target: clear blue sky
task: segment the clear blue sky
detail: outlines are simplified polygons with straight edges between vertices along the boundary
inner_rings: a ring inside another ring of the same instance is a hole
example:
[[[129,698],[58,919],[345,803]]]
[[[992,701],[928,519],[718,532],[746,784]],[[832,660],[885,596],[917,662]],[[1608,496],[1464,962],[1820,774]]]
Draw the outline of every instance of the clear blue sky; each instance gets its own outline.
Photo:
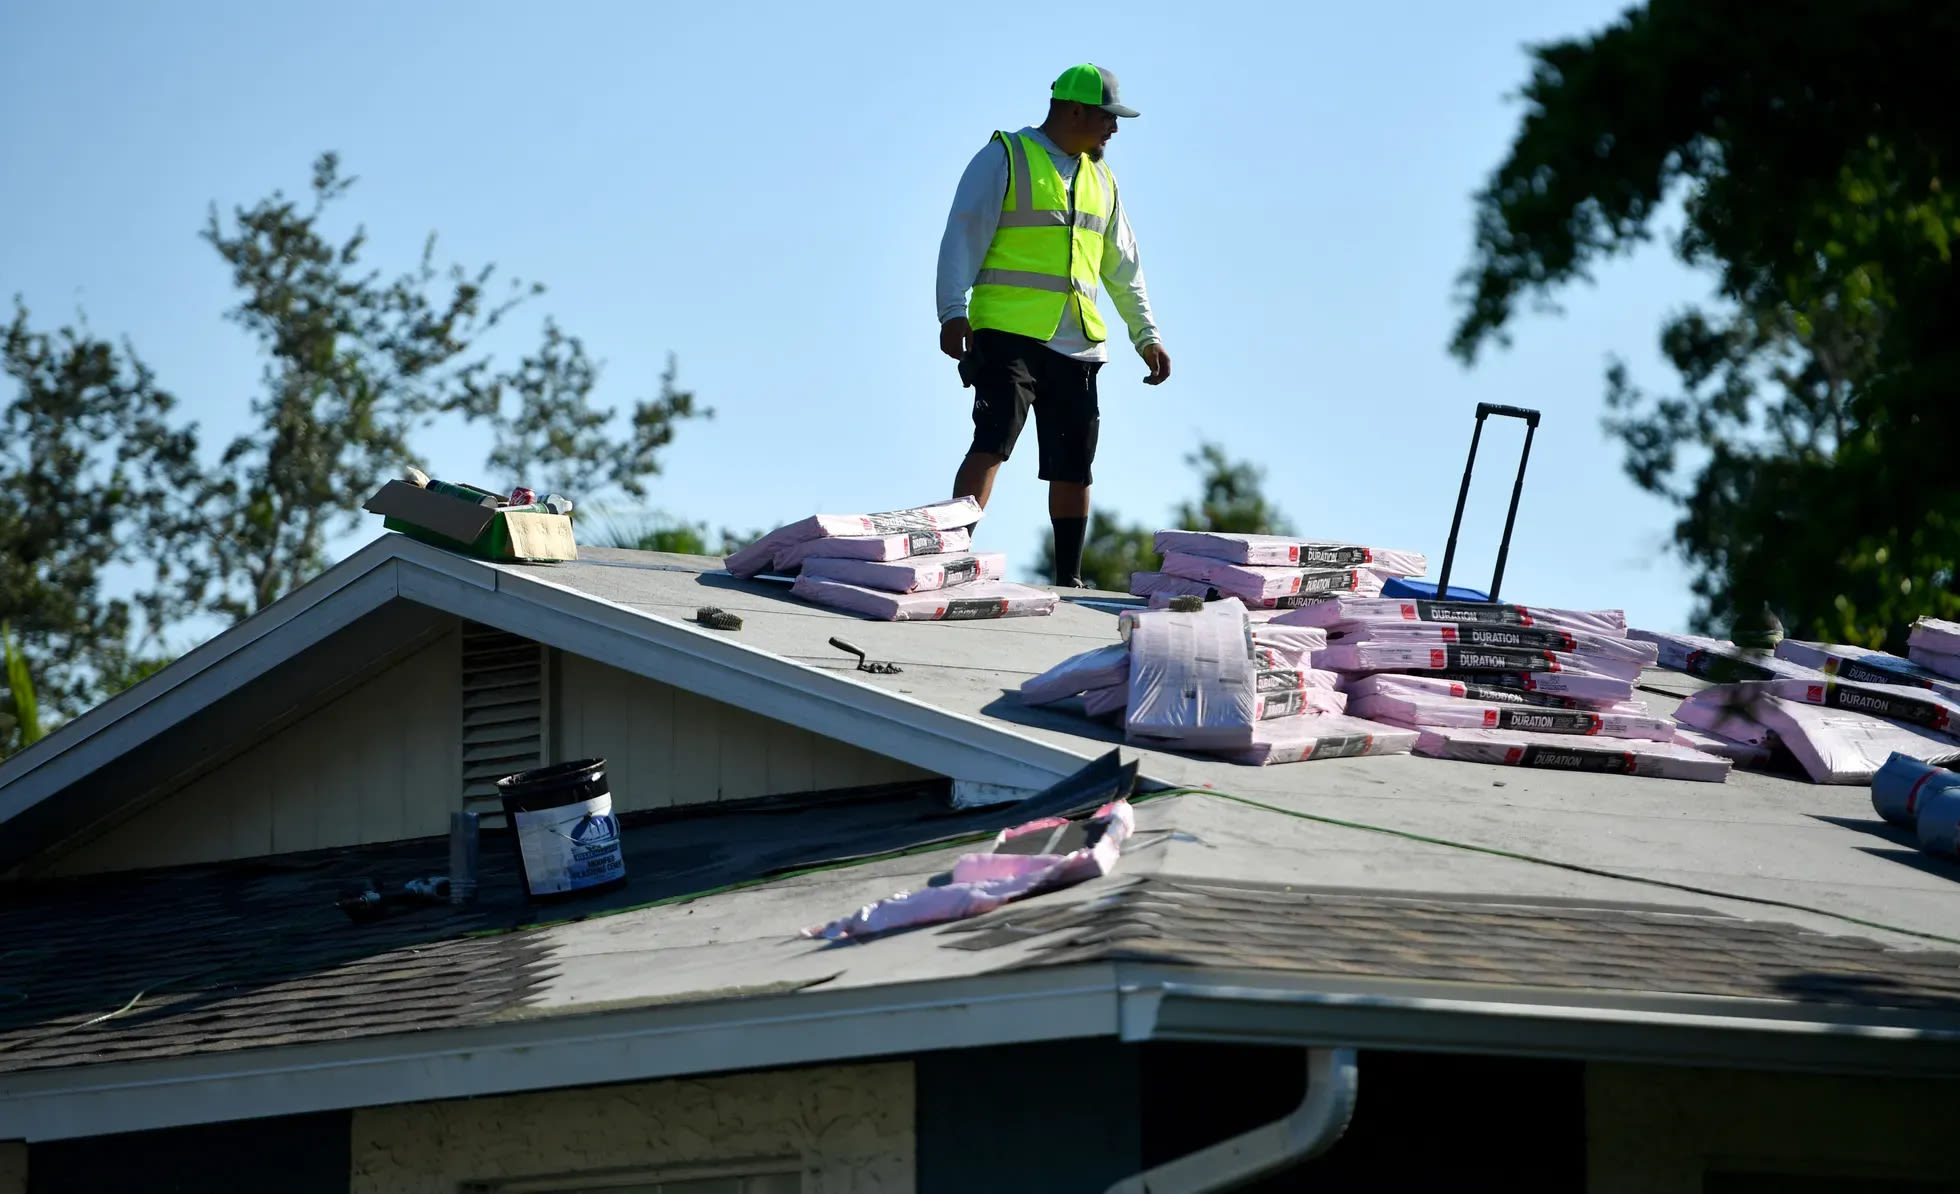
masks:
[[[935,252],[958,171],[994,129],[1039,121],[1049,80],[1066,64],[1091,59],[1116,70],[1140,119],[1126,122],[1111,151],[1177,374],[1154,390],[1126,347],[1105,372],[1097,505],[1155,524],[1193,487],[1181,457],[1203,437],[1268,467],[1270,493],[1304,532],[1428,552],[1438,564],[1477,401],[1543,409],[1505,595],[1546,605],[1624,607],[1638,625],[1679,627],[1690,604],[1683,570],[1662,551],[1672,513],[1628,483],[1599,424],[1604,361],[1619,351],[1649,385],[1668,383],[1653,346],[1661,317],[1709,288],[1656,248],[1613,264],[1468,372],[1446,354],[1454,280],[1470,251],[1471,194],[1501,158],[1518,118],[1525,45],[1598,28],[1621,6],[1584,0],[1386,5],[1129,3],[1071,22],[1062,10],[1010,6],[991,16],[937,5],[389,4],[64,3],[0,7],[1,294],[21,293],[44,324],[84,311],[97,332],[127,336],[214,440],[239,428],[259,367],[251,344],[220,317],[231,299],[221,262],[196,236],[206,209],[304,189],[311,158],[333,148],[361,181],[343,211],[370,228],[374,264],[404,267],[432,228],[446,253],[550,284],[517,326],[526,344],[547,312],[608,363],[599,397],[617,405],[653,390],[667,352],[719,418],[682,429],[652,503],[674,514],[747,529],[821,510],[884,509],[942,497],[969,435],[968,396],[937,349],[932,292]],[[1046,524],[1031,435],[1004,473],[980,543],[1025,568]],[[1488,579],[1520,432],[1492,425],[1459,557],[1466,582]],[[485,438],[454,431],[425,438],[437,475],[478,476]]]

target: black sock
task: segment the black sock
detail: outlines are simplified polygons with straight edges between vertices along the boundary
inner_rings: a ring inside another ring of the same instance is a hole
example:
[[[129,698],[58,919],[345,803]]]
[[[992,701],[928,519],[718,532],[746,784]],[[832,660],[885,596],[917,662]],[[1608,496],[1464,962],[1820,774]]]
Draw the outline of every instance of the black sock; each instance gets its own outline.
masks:
[[[1052,518],[1054,545],[1054,583],[1059,586],[1076,586],[1080,584],[1080,571],[1083,548],[1088,518]]]

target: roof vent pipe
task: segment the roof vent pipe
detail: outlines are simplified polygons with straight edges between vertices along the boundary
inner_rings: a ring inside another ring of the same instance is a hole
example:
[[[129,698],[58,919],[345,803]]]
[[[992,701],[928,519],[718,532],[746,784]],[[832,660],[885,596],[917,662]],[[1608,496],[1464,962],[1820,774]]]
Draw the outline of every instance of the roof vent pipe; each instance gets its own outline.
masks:
[[[1346,1130],[1355,1105],[1359,1073],[1354,1050],[1315,1048],[1307,1051],[1307,1088],[1301,1104],[1285,1117],[1115,1182],[1107,1194],[1204,1194],[1235,1189],[1257,1179],[1320,1154],[1332,1146]]]

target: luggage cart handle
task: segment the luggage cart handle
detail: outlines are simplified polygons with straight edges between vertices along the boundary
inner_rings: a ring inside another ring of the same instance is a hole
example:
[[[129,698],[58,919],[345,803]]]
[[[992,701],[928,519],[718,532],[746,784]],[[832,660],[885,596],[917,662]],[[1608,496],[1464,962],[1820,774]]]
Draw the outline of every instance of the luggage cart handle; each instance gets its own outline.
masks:
[[[1449,600],[1449,585],[1461,522],[1466,503],[1483,425],[1486,418],[1493,415],[1521,419],[1527,424],[1527,429],[1489,593],[1490,601],[1498,601],[1531,445],[1542,413],[1533,409],[1490,403],[1478,403],[1472,439],[1437,587],[1437,600]]]
[[[1476,412],[1476,417],[1480,422],[1488,416],[1493,415],[1523,419],[1530,428],[1535,428],[1539,422],[1542,413],[1531,409],[1491,403],[1479,403]]]

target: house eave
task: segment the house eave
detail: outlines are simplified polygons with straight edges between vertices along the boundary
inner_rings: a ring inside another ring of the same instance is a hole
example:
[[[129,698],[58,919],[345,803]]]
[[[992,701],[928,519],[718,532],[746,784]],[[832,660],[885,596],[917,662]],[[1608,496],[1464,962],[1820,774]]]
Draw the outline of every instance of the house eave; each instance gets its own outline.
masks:
[[[1302,982],[1129,963],[1096,963],[946,980],[509,1019],[475,1027],[27,1072],[0,1078],[0,1139],[48,1140],[348,1108],[913,1055],[942,1050],[1091,1037],[1394,1049],[1822,1072],[1949,1076],[1960,1071],[1960,1021],[1914,1013],[1692,997],[1623,996],[1587,991],[1489,991],[1448,984],[1343,980]]]
[[[295,593],[199,647],[142,683],[95,708],[0,766],[0,871],[17,865],[117,810],[66,805],[56,799],[116,760],[161,738],[245,685],[260,681],[302,653],[398,600],[476,621],[955,779],[1007,789],[1038,790],[1081,767],[1085,757],[1010,729],[748,646],[741,641],[553,584],[544,572],[482,564],[397,535],[385,535]],[[241,727],[231,749],[242,749],[258,729]],[[130,790],[127,801],[142,800],[149,793]]]

